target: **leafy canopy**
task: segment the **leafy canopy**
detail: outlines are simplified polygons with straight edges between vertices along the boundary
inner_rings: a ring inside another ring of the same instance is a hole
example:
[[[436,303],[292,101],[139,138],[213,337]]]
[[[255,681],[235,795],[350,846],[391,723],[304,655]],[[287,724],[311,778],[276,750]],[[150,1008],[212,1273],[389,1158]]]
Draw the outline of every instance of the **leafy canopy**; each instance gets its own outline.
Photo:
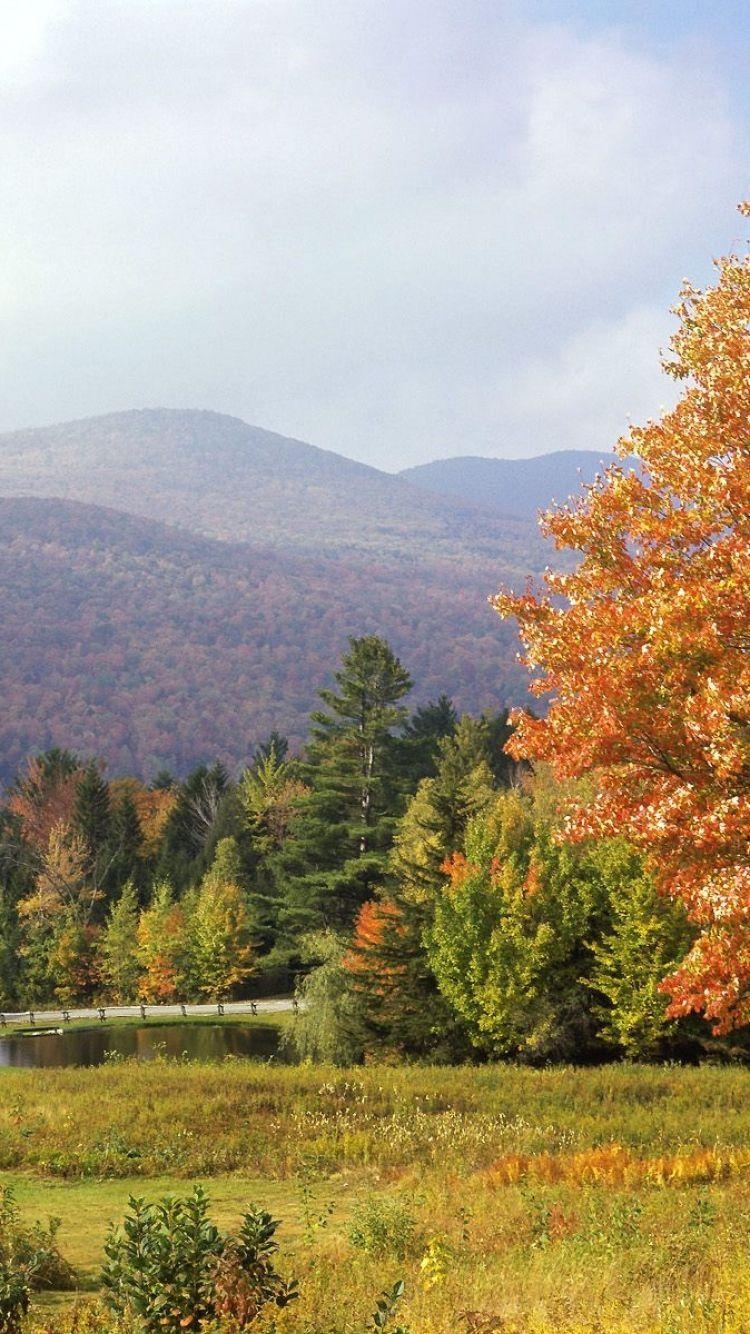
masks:
[[[547,574],[545,592],[503,593],[493,601],[501,615],[517,617],[536,693],[554,696],[545,719],[520,716],[510,749],[515,756],[551,760],[559,777],[597,772],[596,799],[570,816],[571,836],[622,834],[645,851],[661,888],[683,901],[700,932],[686,960],[668,979],[672,1014],[702,1010],[720,1032],[750,1020],[750,607],[750,259],[731,255],[718,263],[718,283],[704,292],[686,286],[677,310],[680,321],[666,370],[686,385],[675,409],[620,442],[621,455],[637,454],[641,467],[612,466],[577,502],[546,515],[543,526],[559,546],[580,554],[573,572]]]

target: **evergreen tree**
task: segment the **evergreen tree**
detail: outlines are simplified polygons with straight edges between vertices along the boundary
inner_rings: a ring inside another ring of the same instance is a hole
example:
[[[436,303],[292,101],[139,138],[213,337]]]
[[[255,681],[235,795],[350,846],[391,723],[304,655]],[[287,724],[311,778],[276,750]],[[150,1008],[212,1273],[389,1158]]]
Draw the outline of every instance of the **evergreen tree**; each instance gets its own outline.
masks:
[[[189,774],[179,790],[176,803],[167,820],[157,872],[158,877],[168,876],[179,892],[198,881],[211,861],[210,842],[229,786],[229,776],[225,767],[218,762],[212,766],[201,765]]]
[[[385,878],[394,822],[400,799],[393,733],[405,723],[406,711],[401,701],[411,687],[411,679],[384,639],[371,636],[351,640],[340,669],[335,675],[337,689],[319,692],[326,708],[312,714],[312,737],[303,774],[312,791],[301,800],[290,837],[281,849],[276,868],[288,886],[283,917],[288,930],[294,933],[323,923],[350,930],[358,909]]]
[[[467,1027],[440,993],[424,942],[433,920],[434,906],[445,885],[444,863],[451,852],[462,846],[468,820],[491,803],[493,796],[493,775],[489,764],[490,730],[486,721],[463,715],[452,733],[439,741],[436,775],[422,781],[397,826],[390,863],[392,878],[387,890],[376,903],[366,904],[359,918],[349,961],[350,983],[358,995],[364,1047],[375,1053],[449,1060],[463,1058],[471,1048]]]
[[[650,1059],[667,1054],[671,1043],[683,1033],[687,1036],[685,1022],[665,1018],[666,999],[660,985],[667,974],[685,958],[695,936],[682,905],[658,895],[651,876],[643,869],[641,856],[618,841],[613,846],[602,843],[598,850],[600,860],[610,859],[608,879],[611,887],[611,926],[602,939],[591,945],[595,963],[590,974],[591,985],[606,998],[608,1003],[597,1007],[602,1037],[632,1059]]]
[[[87,874],[98,890],[104,885],[111,862],[111,846],[112,816],[109,789],[97,763],[89,763],[77,781],[71,824],[73,832],[80,839],[85,850],[85,866]]]
[[[142,843],[142,833],[138,811],[132,796],[125,790],[111,814],[110,853],[107,870],[107,883],[113,893],[122,889],[126,883],[131,883],[141,896],[145,888],[144,861],[141,853]]]
[[[396,748],[398,769],[405,792],[411,795],[423,778],[434,777],[437,770],[440,742],[454,733],[459,718],[452,701],[443,693],[437,701],[418,708],[404,726],[403,733],[397,742]]]

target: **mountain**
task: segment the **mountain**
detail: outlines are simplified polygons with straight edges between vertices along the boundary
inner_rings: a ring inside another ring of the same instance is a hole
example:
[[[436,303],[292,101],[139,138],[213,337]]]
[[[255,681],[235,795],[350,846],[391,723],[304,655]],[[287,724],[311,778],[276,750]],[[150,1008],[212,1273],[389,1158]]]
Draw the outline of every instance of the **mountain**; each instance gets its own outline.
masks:
[[[0,495],[60,498],[107,506],[179,526],[207,536],[262,545],[398,553],[409,560],[425,555],[467,560],[494,559],[518,569],[543,561],[541,541],[529,523],[511,518],[499,525],[497,514],[458,499],[428,494],[408,481],[325,450],[246,424],[238,419],[213,412],[151,409],[130,411],[0,436]]]
[[[503,568],[491,562],[469,568],[444,561],[414,565],[384,556],[251,546],[205,538],[149,520],[78,502],[32,498],[0,499],[0,620],[3,626],[3,708],[0,714],[0,778],[8,782],[29,751],[57,745],[105,758],[112,774],[128,772],[150,777],[164,764],[183,775],[198,763],[218,757],[232,767],[246,761],[254,747],[276,727],[300,744],[320,686],[330,683],[349,635],[384,634],[415,679],[414,705],[447,691],[463,710],[497,709],[526,698],[526,678],[517,662],[515,634],[490,609],[486,599],[504,580]]]
[[[469,456],[450,458],[402,470],[398,475],[411,484],[433,494],[449,497],[455,501],[490,507],[505,515],[532,518],[555,501],[561,504],[579,491],[582,484],[591,483],[604,468],[617,460],[614,454],[601,454],[591,451],[560,451],[526,459],[506,459]]]
[[[414,705],[447,692],[461,710],[497,709],[526,700],[526,674],[518,663],[515,635],[487,606],[488,595],[540,571],[551,555],[531,517],[531,484],[522,493],[526,511],[517,518],[470,499],[426,492],[412,474],[394,476],[218,413],[145,409],[0,436],[0,612],[3,628],[3,710],[0,714],[0,777],[8,779],[29,750],[58,745],[106,758],[112,773],[130,772],[149,777],[164,764],[182,775],[198,763],[217,756],[233,767],[246,761],[253,748],[276,727],[300,745],[320,687],[331,682],[350,635],[377,634],[388,638],[415,680]],[[558,455],[514,464],[496,460],[452,461],[521,469],[535,478],[534,505],[575,483],[576,455]]]

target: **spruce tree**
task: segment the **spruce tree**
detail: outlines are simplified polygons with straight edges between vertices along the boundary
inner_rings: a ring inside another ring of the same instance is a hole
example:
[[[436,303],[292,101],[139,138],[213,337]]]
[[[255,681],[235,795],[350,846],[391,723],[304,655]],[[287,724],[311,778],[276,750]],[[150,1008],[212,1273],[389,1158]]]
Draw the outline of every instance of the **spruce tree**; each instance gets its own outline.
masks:
[[[401,702],[412,686],[410,677],[387,643],[374,635],[359,639],[351,638],[340,669],[335,674],[336,688],[319,692],[325,708],[312,714],[312,736],[303,775],[311,790],[301,801],[292,834],[279,853],[278,870],[287,887],[282,917],[289,931],[326,925],[349,930],[359,908],[385,879],[393,826],[401,804],[394,732],[403,725],[408,713]]]
[[[103,887],[111,861],[112,816],[109,789],[98,765],[93,762],[86,766],[77,783],[72,818],[72,827],[75,834],[79,836],[85,851],[85,872],[97,891]]]

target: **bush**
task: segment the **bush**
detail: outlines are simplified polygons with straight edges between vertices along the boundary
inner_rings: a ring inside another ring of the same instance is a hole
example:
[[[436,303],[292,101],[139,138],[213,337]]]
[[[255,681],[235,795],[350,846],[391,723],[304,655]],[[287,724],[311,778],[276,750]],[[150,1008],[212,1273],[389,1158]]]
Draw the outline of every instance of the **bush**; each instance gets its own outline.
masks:
[[[106,1261],[101,1277],[107,1305],[117,1314],[136,1316],[145,1331],[199,1330],[210,1319],[229,1317],[240,1329],[250,1324],[266,1304],[284,1307],[296,1297],[296,1283],[286,1283],[274,1268],[273,1257],[278,1248],[274,1236],[279,1223],[264,1210],[252,1208],[244,1215],[239,1233],[223,1235],[208,1219],[208,1198],[198,1185],[187,1198],[168,1197],[153,1205],[131,1196],[122,1229],[111,1226],[105,1246]]]
[[[0,1334],[16,1334],[28,1309],[31,1290],[48,1288],[67,1289],[75,1287],[75,1272],[59,1251],[56,1236],[60,1224],[58,1219],[50,1218],[46,1227],[37,1221],[31,1228],[24,1227],[20,1221],[13,1191],[8,1187],[0,1187]]]
[[[355,1205],[349,1230],[349,1240],[352,1245],[374,1256],[392,1256],[401,1260],[416,1250],[421,1242],[415,1216],[398,1200],[369,1195]]]

